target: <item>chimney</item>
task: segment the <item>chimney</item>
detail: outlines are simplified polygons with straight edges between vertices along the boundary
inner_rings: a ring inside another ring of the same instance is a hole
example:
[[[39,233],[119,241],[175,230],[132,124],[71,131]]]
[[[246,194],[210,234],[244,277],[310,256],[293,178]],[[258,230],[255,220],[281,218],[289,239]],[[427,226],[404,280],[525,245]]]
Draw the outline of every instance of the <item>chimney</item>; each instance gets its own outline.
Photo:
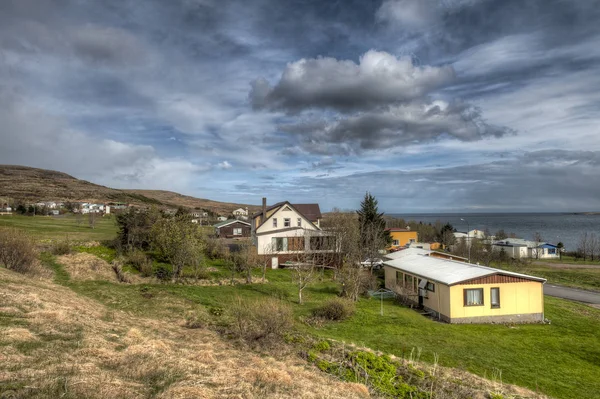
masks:
[[[263,197],[262,200],[262,218],[261,222],[265,222],[264,221],[266,218],[266,209],[267,201],[266,197]]]

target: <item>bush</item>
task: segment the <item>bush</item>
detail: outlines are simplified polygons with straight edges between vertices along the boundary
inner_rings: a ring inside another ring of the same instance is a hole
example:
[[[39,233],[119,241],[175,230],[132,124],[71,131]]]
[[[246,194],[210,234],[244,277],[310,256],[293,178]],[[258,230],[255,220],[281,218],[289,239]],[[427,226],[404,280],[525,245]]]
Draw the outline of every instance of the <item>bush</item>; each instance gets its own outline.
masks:
[[[34,244],[28,236],[20,230],[14,229],[0,228],[0,264],[11,270],[21,273],[26,273],[32,271],[35,266],[37,255]]]
[[[127,263],[129,264],[136,270],[144,277],[148,277],[152,275],[152,262],[148,256],[142,251],[137,249],[135,249],[129,253],[127,257]]]
[[[319,307],[313,310],[313,316],[319,318],[334,321],[340,321],[345,319],[349,317],[353,314],[355,309],[354,302],[340,298],[335,298],[329,300]]]
[[[168,266],[164,265],[158,265],[154,271],[154,274],[157,279],[164,281],[171,280],[173,275],[172,271]]]
[[[114,260],[111,266],[113,270],[114,271],[118,281],[121,282],[126,283],[130,283],[130,281],[122,269],[122,265],[120,261]]]
[[[293,314],[290,306],[282,301],[272,298],[263,299],[252,302],[246,302],[237,297],[230,309],[231,326],[233,334],[248,341],[255,341],[283,337],[288,333],[293,325]]]
[[[67,255],[71,253],[71,247],[70,242],[68,238],[64,239],[66,240],[55,242],[52,247],[52,253],[55,255]]]

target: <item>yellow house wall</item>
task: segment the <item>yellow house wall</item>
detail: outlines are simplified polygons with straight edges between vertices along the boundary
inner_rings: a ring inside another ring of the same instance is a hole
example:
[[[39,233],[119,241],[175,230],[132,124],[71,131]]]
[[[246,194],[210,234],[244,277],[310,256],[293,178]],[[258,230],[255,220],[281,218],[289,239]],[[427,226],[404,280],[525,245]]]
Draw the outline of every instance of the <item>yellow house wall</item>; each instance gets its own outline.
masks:
[[[450,313],[451,318],[457,318],[497,316],[525,314],[539,313],[543,313],[543,284],[540,282],[527,282],[491,284],[456,285],[450,287],[450,302],[451,306]],[[484,301],[484,305],[480,306],[464,306],[464,289],[470,289],[472,288],[483,288]],[[500,308],[491,308],[491,287],[500,287]]]
[[[414,239],[416,243],[417,241],[418,243],[418,235],[416,231],[401,231],[403,232],[398,231],[394,232],[395,231],[391,231],[390,234],[392,238],[392,240],[397,240],[399,241],[399,245],[392,245],[392,247],[404,246],[409,243],[409,239]]]
[[[451,288],[438,282],[430,281],[435,284],[435,292],[427,291],[427,298],[423,298],[423,305],[428,308],[449,317],[450,313],[450,306],[449,297]],[[413,285],[412,289],[414,293],[418,293],[418,287],[421,277],[387,266],[384,267],[385,277],[385,287],[397,293],[406,293],[401,288],[408,288],[403,286],[403,275],[413,276]],[[397,281],[397,272],[402,273],[402,280]],[[410,299],[418,303],[418,297],[411,297]]]

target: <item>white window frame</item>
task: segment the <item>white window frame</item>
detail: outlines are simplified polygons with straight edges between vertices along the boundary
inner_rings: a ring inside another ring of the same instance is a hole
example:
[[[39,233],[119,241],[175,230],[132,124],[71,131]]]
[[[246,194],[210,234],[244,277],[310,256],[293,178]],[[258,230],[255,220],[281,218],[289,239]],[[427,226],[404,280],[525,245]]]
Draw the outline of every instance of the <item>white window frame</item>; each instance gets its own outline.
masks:
[[[284,218],[284,227],[291,227],[291,218]]]
[[[277,218],[273,218],[273,228],[277,228]]]
[[[301,227],[302,225],[302,218],[297,218],[297,227]]]
[[[233,235],[242,235],[242,230],[244,230],[240,227],[236,228],[233,228]]]

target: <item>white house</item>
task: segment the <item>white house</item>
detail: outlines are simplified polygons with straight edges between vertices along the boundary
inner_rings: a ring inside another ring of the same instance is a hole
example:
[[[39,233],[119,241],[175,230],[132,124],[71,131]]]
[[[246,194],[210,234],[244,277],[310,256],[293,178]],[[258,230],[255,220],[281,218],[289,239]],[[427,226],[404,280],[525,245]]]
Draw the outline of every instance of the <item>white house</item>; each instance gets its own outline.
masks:
[[[239,208],[235,210],[231,213],[235,216],[248,216],[248,208]]]
[[[228,218],[224,216],[219,216],[218,215],[217,220],[220,222],[228,220]]]
[[[556,259],[560,258],[560,251],[556,246],[545,242],[541,242],[526,240],[518,238],[508,238],[508,239],[497,241],[492,244],[494,250],[504,250],[509,257],[516,259],[528,258],[539,259]]]
[[[278,203],[269,207],[266,206],[266,198],[263,198],[262,211],[253,215],[252,220],[252,236],[259,255],[271,255],[271,267],[276,268],[282,263],[293,260],[302,254],[324,252],[331,252],[329,241],[334,238],[323,232],[319,226],[321,214],[318,204],[292,204],[286,201]]]

